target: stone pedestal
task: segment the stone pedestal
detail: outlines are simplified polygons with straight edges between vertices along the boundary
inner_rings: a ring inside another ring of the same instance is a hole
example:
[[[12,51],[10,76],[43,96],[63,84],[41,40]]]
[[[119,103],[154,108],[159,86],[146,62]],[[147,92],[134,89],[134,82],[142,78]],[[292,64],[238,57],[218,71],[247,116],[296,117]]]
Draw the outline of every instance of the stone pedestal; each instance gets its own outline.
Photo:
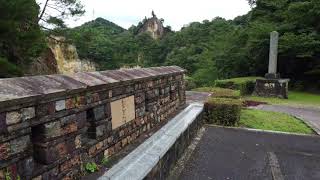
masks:
[[[281,98],[288,99],[288,84],[290,80],[288,79],[257,79],[254,93],[255,95],[267,97],[276,97]]]

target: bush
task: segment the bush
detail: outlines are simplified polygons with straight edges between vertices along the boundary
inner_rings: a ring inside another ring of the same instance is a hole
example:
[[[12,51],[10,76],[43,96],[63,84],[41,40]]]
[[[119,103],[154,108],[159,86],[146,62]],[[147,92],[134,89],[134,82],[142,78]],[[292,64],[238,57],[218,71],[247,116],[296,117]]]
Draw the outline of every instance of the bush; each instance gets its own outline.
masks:
[[[212,97],[223,98],[232,98],[236,99],[240,98],[240,92],[235,90],[222,88],[212,87],[200,87],[202,88],[197,88],[193,90],[195,91],[204,92],[208,92],[212,93]]]
[[[186,86],[186,90],[190,90],[196,88],[197,86],[194,79],[192,77],[186,76],[185,79]]]
[[[237,125],[240,120],[240,117],[242,102],[240,99],[224,98],[210,98],[205,104],[205,112],[206,116],[205,116],[208,123],[216,124],[226,126],[233,126]]]
[[[256,79],[261,78],[259,77],[239,77],[241,78],[236,78],[221,80],[217,80],[215,81],[215,85],[216,87],[233,89],[236,90],[240,90],[240,94],[243,95],[249,95],[253,93],[255,85]]]

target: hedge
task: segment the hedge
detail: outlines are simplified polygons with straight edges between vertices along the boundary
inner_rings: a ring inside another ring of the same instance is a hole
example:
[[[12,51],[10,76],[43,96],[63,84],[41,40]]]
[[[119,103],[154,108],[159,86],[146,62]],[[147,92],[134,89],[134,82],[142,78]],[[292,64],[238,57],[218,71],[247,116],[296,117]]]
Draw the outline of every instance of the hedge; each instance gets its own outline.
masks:
[[[203,87],[199,88],[193,89],[193,91],[206,92],[208,92],[212,93],[212,97],[223,98],[232,98],[236,99],[240,98],[240,92],[235,90],[223,88],[213,87]]]
[[[216,124],[226,126],[233,126],[237,125],[240,120],[240,116],[241,112],[242,102],[240,99],[224,98],[215,98],[211,97],[205,104],[205,117],[207,122],[212,124]]]
[[[233,89],[236,90],[240,90],[240,94],[243,95],[249,95],[253,93],[255,85],[256,79],[262,78],[260,77],[239,77],[241,78],[236,78],[221,80],[217,80],[215,81],[215,85],[216,87]]]

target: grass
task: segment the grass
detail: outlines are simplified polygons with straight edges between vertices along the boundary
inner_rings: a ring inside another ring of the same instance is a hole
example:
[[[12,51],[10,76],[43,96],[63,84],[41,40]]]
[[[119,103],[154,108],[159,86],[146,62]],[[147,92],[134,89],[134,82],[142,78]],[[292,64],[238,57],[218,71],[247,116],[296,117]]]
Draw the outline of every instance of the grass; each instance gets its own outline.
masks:
[[[240,127],[244,127],[257,129],[268,130],[287,132],[295,133],[308,134],[314,134],[313,130],[300,120],[296,118],[283,113],[273,112],[264,111],[260,110],[248,109],[243,109],[241,112],[241,116],[239,124]]]
[[[240,98],[240,91],[238,90],[234,90],[222,88],[214,87],[202,87],[198,88],[192,90],[194,91],[201,92],[208,92],[212,93],[213,97],[231,98]]]
[[[289,98],[287,99],[272,98],[253,96],[247,96],[243,98],[246,100],[251,100],[255,101],[266,102],[269,104],[285,105],[292,106],[304,106],[314,107],[320,108],[320,94],[315,94],[304,92],[302,92],[290,91],[288,95],[289,95]]]
[[[263,78],[261,77],[257,77],[251,76],[253,77],[242,77],[227,79],[221,80],[217,80],[215,81],[222,82],[234,82],[236,84],[241,84],[246,82],[251,81],[255,82],[257,78],[258,79]]]

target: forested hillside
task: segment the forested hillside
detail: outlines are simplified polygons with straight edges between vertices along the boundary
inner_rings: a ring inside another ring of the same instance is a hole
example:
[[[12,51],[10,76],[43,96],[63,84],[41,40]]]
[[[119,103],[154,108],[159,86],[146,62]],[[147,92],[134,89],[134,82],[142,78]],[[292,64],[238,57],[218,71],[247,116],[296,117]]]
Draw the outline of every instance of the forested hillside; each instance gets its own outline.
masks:
[[[319,81],[320,73],[320,39],[319,32],[320,2],[316,0],[260,0],[256,1],[249,1],[253,7],[251,12],[243,16],[238,17],[233,20],[227,20],[217,17],[210,21],[194,22],[176,32],[169,33],[160,40],[154,40],[146,34],[135,35],[133,26],[127,31],[101,18],[69,31],[69,37],[74,40],[81,56],[91,59],[99,63],[102,69],[112,69],[124,66],[132,66],[137,65],[144,66],[177,65],[186,68],[191,79],[198,85],[209,85],[216,79],[250,75],[263,76],[267,70],[269,47],[269,33],[275,30],[280,33],[279,62],[279,70],[283,77],[291,78],[297,85],[302,86],[305,81]]]
[[[66,28],[61,21],[50,20],[58,26],[55,30],[49,33],[57,33],[67,37],[76,47],[81,58],[88,59],[96,62],[101,70],[124,67],[143,66],[141,67],[168,65],[178,65],[188,70],[189,80],[193,81],[197,86],[210,85],[214,80],[239,76],[263,76],[267,70],[269,47],[269,33],[275,30],[280,33],[279,52],[279,70],[282,76],[292,79],[293,85],[300,87],[311,82],[312,87],[320,86],[320,22],[320,0],[247,0],[253,8],[249,13],[231,20],[227,20],[218,17],[200,22],[193,22],[179,31],[166,33],[161,39],[156,40],[146,33],[138,34],[139,28],[143,25],[143,21],[136,26],[133,26],[127,30],[107,20],[100,18],[71,29]],[[1,10],[0,33],[0,44],[2,48],[0,52],[0,73],[3,78],[22,74],[21,68],[24,61],[28,62],[41,51],[42,35],[48,33],[38,33],[39,29],[46,30],[37,26],[30,26],[23,31],[8,21],[12,19],[17,21],[36,17],[38,8],[34,2],[27,5],[34,8],[27,11],[27,6],[15,6],[10,8],[20,8],[16,16],[9,16],[10,11],[14,11],[14,9]],[[9,7],[14,5],[8,1],[0,0],[1,4],[5,3]],[[26,0],[16,0],[26,3]],[[26,30],[27,35],[23,35]]]

